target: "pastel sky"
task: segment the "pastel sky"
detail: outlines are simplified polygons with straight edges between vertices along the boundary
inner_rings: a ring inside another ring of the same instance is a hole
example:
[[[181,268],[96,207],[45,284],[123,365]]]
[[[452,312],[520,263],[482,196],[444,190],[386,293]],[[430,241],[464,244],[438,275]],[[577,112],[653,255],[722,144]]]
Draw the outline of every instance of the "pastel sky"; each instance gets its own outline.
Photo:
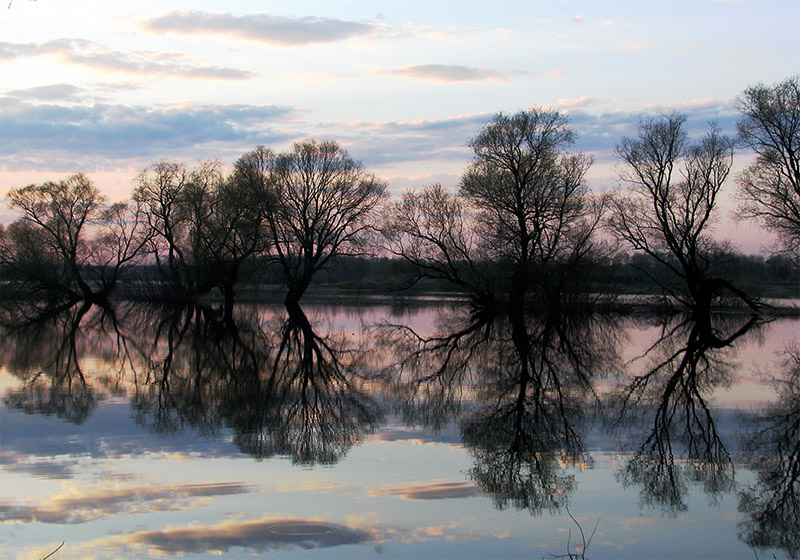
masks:
[[[392,194],[437,181],[454,187],[470,156],[465,142],[495,114],[544,105],[567,112],[580,137],[576,148],[594,155],[595,163],[589,179],[593,188],[615,187],[614,147],[622,135],[634,133],[639,117],[674,109],[687,113],[691,130],[700,132],[712,118],[728,132],[735,132],[735,97],[754,82],[773,84],[799,72],[796,59],[800,44],[796,29],[800,8],[796,0],[548,1],[497,0],[491,3],[425,0],[340,2],[186,1],[15,0],[0,7],[0,198],[11,188],[84,171],[113,201],[129,196],[136,173],[155,160],[197,161],[215,159],[230,167],[240,154],[262,144],[281,152],[300,138],[334,139],[390,184]]]

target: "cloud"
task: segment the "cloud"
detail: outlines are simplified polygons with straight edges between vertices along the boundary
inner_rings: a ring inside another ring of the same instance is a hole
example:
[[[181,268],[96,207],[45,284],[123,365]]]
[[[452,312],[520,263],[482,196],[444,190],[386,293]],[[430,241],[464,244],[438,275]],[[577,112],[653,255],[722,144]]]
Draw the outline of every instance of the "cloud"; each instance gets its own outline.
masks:
[[[211,526],[203,526],[167,529],[160,531],[142,531],[109,539],[130,544],[145,545],[163,554],[178,555],[193,553],[219,554],[228,552],[232,548],[239,547],[258,553],[296,547],[304,550],[368,543],[376,540],[375,532],[320,521],[296,519],[265,519],[245,522],[230,521]]]
[[[156,487],[142,487],[110,488],[97,492],[71,493],[64,497],[56,497],[37,506],[24,505],[20,506],[0,503],[0,521],[22,523],[43,523],[68,524],[81,523],[120,514],[161,511],[174,511],[188,509],[194,499],[247,493],[251,491],[248,485],[241,483],[212,483],[210,484],[184,484]]]
[[[586,21],[586,17],[580,14],[576,14],[572,19],[573,22],[576,23],[582,23]]]
[[[68,101],[74,101],[79,99],[79,93],[83,92],[86,90],[70,84],[53,84],[51,85],[41,86],[25,89],[7,91],[6,95],[19,98],[51,101],[55,100]]]
[[[372,24],[309,16],[296,18],[276,16],[265,14],[254,14],[237,17],[229,13],[208,13],[192,11],[173,11],[162,16],[145,21],[142,25],[146,30],[159,33],[168,32],[184,34],[217,34],[280,46],[294,46],[335,42],[355,37],[371,35],[377,28]]]
[[[628,26],[629,25],[626,19],[620,17],[618,18],[603,20],[600,24],[601,26],[622,25]]]
[[[16,43],[0,42],[0,60],[9,60],[25,56],[31,56],[36,54],[38,49],[38,45],[31,43]]]
[[[192,150],[198,151],[209,145],[236,144],[237,148],[289,139],[285,133],[271,131],[274,124],[287,118],[294,111],[288,108],[268,105],[198,105],[145,107],[105,104],[69,107],[49,104],[34,104],[7,97],[0,99],[0,127],[4,132],[0,139],[0,164],[14,170],[35,164],[38,157],[44,157],[57,167],[59,161],[74,171],[74,165],[84,160],[92,170],[97,167],[97,156],[120,161],[136,161],[142,158],[156,158],[175,157]],[[208,153],[206,157],[221,157],[219,153]]]
[[[115,50],[94,42],[76,39],[60,39],[42,43],[0,43],[0,59],[10,59],[24,57],[52,55],[61,57],[67,63],[91,68],[97,70],[135,74],[141,76],[178,76],[186,78],[222,80],[246,80],[256,75],[251,72],[233,68],[202,65],[181,54],[168,54],[146,51],[138,51],[124,52]]]
[[[622,39],[617,41],[617,45],[628,52],[639,53],[653,48],[653,44],[648,42],[640,41],[635,41],[628,39]]]
[[[470,155],[465,143],[467,139],[476,133],[478,129],[491,119],[491,114],[474,114],[442,119],[430,119],[410,121],[355,122],[347,123],[331,122],[329,126],[335,137],[348,146],[348,150],[368,166],[415,161],[450,160],[468,162]]]
[[[577,98],[572,99],[566,98],[562,98],[558,99],[558,105],[565,107],[583,107],[589,104],[591,101],[588,97],[584,95]]]
[[[508,80],[507,76],[499,72],[490,69],[460,65],[420,64],[386,71],[385,73],[398,75],[417,79],[441,82],[456,82],[489,80],[495,82]]]
[[[409,486],[395,489],[383,490],[374,490],[370,492],[370,496],[399,496],[407,500],[422,500],[457,499],[478,496],[479,492],[478,488],[474,485],[468,482],[443,482],[423,485]]]

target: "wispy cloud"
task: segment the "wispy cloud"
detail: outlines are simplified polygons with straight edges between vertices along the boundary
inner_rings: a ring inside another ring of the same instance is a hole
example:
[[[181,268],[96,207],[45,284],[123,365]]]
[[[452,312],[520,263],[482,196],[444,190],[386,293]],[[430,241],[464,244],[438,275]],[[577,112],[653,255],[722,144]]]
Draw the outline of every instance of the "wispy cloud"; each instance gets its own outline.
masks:
[[[194,11],[175,11],[143,22],[142,27],[149,31],[162,33],[167,32],[183,34],[214,34],[280,46],[297,46],[310,44],[329,43],[374,33],[378,28],[373,24],[319,17],[285,17],[266,14],[254,14],[242,16],[235,16],[230,13],[209,13]]]
[[[558,103],[560,106],[569,108],[572,107],[583,107],[591,103],[591,99],[584,95],[573,99],[567,98],[562,98],[558,99]]]
[[[385,73],[397,75],[417,79],[441,82],[454,82],[477,81],[487,80],[492,81],[507,81],[508,77],[504,74],[487,68],[475,67],[460,65],[420,64],[386,71]]]
[[[618,47],[624,50],[635,53],[640,53],[654,48],[653,44],[643,41],[636,41],[629,39],[622,39],[617,42]]]
[[[607,19],[600,22],[601,27],[602,26],[623,25],[627,26],[629,25],[628,21],[624,18],[619,17],[612,19]]]
[[[133,51],[127,52],[116,50],[94,42],[77,39],[60,39],[41,43],[0,43],[0,59],[10,59],[46,55],[59,56],[64,62],[97,70],[134,74],[141,76],[179,76],[183,78],[222,80],[243,80],[256,76],[251,72],[234,68],[203,65],[182,54],[169,54],[146,51]]]
[[[6,95],[17,98],[50,101],[76,101],[80,99],[80,94],[87,91],[71,84],[53,84],[25,89],[10,90],[6,92]]]

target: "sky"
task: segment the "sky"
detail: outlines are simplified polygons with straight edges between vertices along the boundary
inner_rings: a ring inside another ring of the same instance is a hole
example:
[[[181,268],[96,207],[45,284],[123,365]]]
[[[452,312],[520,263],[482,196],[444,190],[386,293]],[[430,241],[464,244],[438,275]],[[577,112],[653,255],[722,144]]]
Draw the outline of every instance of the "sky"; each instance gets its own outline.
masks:
[[[686,114],[690,133],[700,136],[712,119],[728,133],[735,133],[737,95],[754,83],[774,84],[799,72],[796,58],[800,43],[796,29],[800,8],[795,0],[643,0],[457,1],[230,1],[226,2],[57,0],[14,0],[0,7],[0,199],[11,188],[85,172],[112,201],[128,198],[137,173],[157,160],[181,161],[189,165],[216,159],[229,168],[239,156],[261,144],[282,152],[301,139],[335,140],[368,169],[387,181],[392,195],[437,182],[454,189],[471,157],[466,142],[498,112],[511,113],[540,105],[567,113],[579,137],[573,149],[591,154],[595,162],[587,179],[594,190],[618,186],[614,148],[622,136],[635,134],[639,119],[676,109]],[[756,251],[764,238],[755,227],[730,223],[726,216],[720,225],[741,248]],[[749,153],[737,154],[737,169],[748,163]],[[2,209],[0,219],[9,220],[8,209]]]

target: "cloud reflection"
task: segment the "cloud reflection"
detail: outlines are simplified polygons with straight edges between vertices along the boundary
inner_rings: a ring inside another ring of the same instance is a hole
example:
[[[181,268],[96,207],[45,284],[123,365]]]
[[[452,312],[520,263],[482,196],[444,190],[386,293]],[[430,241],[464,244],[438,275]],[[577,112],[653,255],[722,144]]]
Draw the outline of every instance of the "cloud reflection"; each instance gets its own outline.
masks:
[[[26,505],[16,506],[0,502],[0,521],[4,522],[29,523],[34,522],[60,524],[75,524],[119,514],[148,513],[159,511],[176,511],[188,509],[191,505],[192,500],[227,495],[242,494],[252,491],[247,484],[233,482],[229,483],[187,484],[153,487],[111,488],[97,492],[85,492],[75,491],[66,496],[54,498],[37,506]]]
[[[0,465],[5,472],[19,474],[27,474],[34,477],[48,479],[71,479],[74,475],[74,468],[77,464],[77,460],[73,459],[56,461],[49,458],[46,461],[40,460],[31,461],[27,460],[25,455],[17,452],[4,450],[0,452]]]
[[[258,553],[295,547],[305,549],[324,548],[373,542],[377,536],[369,531],[326,522],[297,519],[264,519],[241,523],[237,522],[225,522],[218,525],[168,529],[161,531],[142,531],[126,535],[121,538],[124,544],[147,545],[164,554],[180,555],[190,553],[226,553],[233,547],[245,548]]]
[[[467,482],[441,482],[386,490],[374,490],[370,492],[370,496],[399,496],[407,500],[431,500],[461,498],[473,497],[479,495],[479,490],[474,484]]]

